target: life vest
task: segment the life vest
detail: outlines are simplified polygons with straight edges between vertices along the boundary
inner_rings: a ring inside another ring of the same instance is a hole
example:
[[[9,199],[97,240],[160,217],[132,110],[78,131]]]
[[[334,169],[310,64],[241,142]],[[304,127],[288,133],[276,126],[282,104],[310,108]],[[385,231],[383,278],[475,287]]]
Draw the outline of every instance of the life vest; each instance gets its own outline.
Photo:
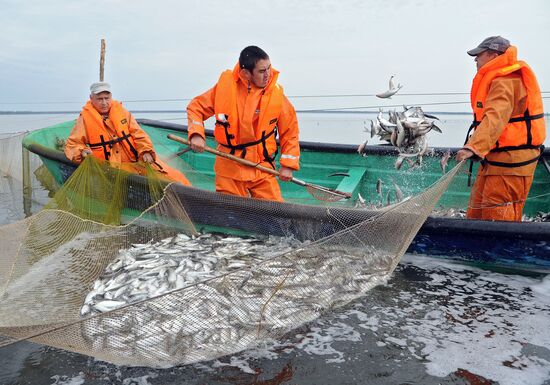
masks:
[[[239,143],[237,139],[239,135],[239,116],[237,102],[237,84],[239,80],[236,71],[227,70],[222,73],[217,83],[214,107],[216,121],[214,135],[218,144],[229,149],[232,155],[238,150],[242,151],[240,156],[245,159],[248,148],[254,147],[260,159],[267,162],[274,168],[274,162],[278,147],[276,141],[278,119],[281,113],[284,93],[282,87],[276,83],[276,79],[273,79],[263,92],[260,102],[260,114],[255,132],[255,141]]]
[[[92,151],[94,156],[108,161],[110,156],[110,151],[114,144],[119,143],[128,154],[131,155],[138,161],[138,154],[135,141],[129,133],[129,122],[122,104],[113,100],[109,113],[109,118],[115,129],[115,134],[111,135],[107,126],[101,115],[93,106],[89,100],[81,112],[83,119],[87,137],[89,142],[89,146]]]
[[[484,115],[486,98],[492,82],[495,78],[516,72],[520,74],[527,91],[526,110],[521,114],[510,118],[502,133],[490,152],[510,151],[526,149],[541,149],[545,139],[545,127],[542,98],[539,86],[533,71],[525,62],[517,60],[517,48],[511,45],[507,51],[480,68],[473,80],[470,98],[474,115],[474,119],[469,131],[476,128],[480,123]],[[505,167],[519,167],[537,161],[538,157],[518,163],[506,163],[486,161],[490,164]]]

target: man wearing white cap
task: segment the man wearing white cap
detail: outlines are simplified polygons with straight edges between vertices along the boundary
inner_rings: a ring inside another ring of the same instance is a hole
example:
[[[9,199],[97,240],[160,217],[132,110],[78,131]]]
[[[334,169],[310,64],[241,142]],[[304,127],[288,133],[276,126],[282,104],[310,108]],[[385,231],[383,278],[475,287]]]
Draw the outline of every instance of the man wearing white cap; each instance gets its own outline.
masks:
[[[457,152],[456,159],[460,161],[470,158],[481,162],[472,190],[467,213],[467,218],[490,220],[521,221],[523,209],[532,183],[535,169],[542,150],[546,134],[542,98],[536,77],[530,67],[523,61],[517,59],[517,48],[506,39],[500,36],[491,36],[482,41],[477,47],[467,52],[470,56],[474,56],[477,67],[471,90],[471,103],[474,114],[474,120],[468,132],[473,131],[462,149]]]
[[[124,108],[120,102],[112,99],[111,88],[107,82],[97,82],[90,86],[90,99],[83,108],[67,140],[65,148],[65,155],[72,161],[79,164],[89,155],[106,160],[114,164],[122,164],[142,161],[151,164],[159,171],[169,179],[188,185],[190,184],[186,177],[179,171],[171,168],[157,159],[152,142],[147,134],[139,125],[129,111]]]

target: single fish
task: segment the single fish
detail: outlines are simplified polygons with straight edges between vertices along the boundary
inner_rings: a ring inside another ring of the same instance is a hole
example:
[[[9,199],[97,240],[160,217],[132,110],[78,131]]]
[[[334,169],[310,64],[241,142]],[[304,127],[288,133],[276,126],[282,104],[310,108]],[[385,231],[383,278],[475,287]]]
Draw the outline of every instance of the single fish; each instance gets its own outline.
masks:
[[[426,113],[424,113],[424,116],[431,119],[438,120],[439,120],[439,118],[433,115]]]
[[[432,123],[432,128],[436,131],[440,133],[442,133],[442,131],[440,127],[439,127],[434,123]]]
[[[397,87],[395,85],[393,81],[394,76],[393,74],[390,78],[389,83],[389,89],[386,91],[375,95],[380,98],[390,98],[395,94],[402,88],[402,84],[398,84]]]
[[[386,119],[382,117],[383,118],[377,118],[378,122],[383,129],[389,132],[392,132],[387,129],[392,128],[398,127],[396,123],[393,123]]]
[[[396,170],[399,170],[401,167],[403,163],[403,161],[407,158],[399,156],[398,157],[396,161],[395,166]]]
[[[374,135],[378,135],[382,129],[379,123],[378,124],[378,120],[371,120],[371,128],[370,133],[371,139]]]
[[[405,129],[399,120],[397,120],[397,136],[395,142],[395,146],[398,147],[402,147],[403,144],[405,139],[406,135]]]
[[[442,157],[440,163],[441,169],[443,174],[445,174],[448,161],[451,155],[449,150],[448,149]]]
[[[395,190],[396,200],[399,202],[403,201],[404,195],[402,191],[399,187],[395,182],[393,182]]]
[[[349,173],[345,172],[334,172],[336,173],[332,173],[328,175],[328,177],[339,176],[349,177],[350,176]],[[366,145],[366,142],[365,143]]]
[[[361,155],[364,156],[366,156],[366,151],[365,151],[368,140],[364,140],[366,141],[364,142],[358,146],[357,152]]]
[[[391,205],[391,195],[390,197],[391,193],[390,195],[391,191],[389,189],[386,195],[386,203],[388,206]]]
[[[354,207],[357,208],[365,208],[367,205],[365,199],[360,195],[362,194],[358,193],[357,200]]]
[[[379,178],[376,183],[376,188],[377,194],[381,196],[382,192],[382,185],[383,183],[381,179]]]

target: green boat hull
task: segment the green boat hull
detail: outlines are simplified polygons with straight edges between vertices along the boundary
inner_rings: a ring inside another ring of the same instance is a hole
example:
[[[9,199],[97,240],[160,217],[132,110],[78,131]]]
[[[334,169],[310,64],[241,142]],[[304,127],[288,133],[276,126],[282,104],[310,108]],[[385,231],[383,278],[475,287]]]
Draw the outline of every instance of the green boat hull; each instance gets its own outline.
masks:
[[[280,183],[285,203],[251,201],[251,198],[231,199],[238,202],[229,208],[222,194],[215,193],[213,167],[215,158],[212,154],[187,152],[180,157],[187,167],[186,173],[194,187],[178,186],[178,193],[194,201],[195,210],[190,213],[191,218],[199,227],[209,230],[248,234],[253,233],[288,235],[288,231],[299,237],[311,236],[311,227],[317,236],[329,235],[345,226],[363,221],[371,215],[367,207],[380,206],[396,201],[395,184],[406,196],[420,193],[441,177],[440,158],[449,149],[453,154],[457,149],[435,148],[430,156],[425,156],[421,167],[413,170],[396,170],[394,166],[397,152],[389,146],[367,146],[367,156],[361,156],[355,151],[357,146],[301,142],[301,170],[295,173],[296,177],[311,183],[350,193],[353,198],[332,202],[317,200],[303,187],[290,183]],[[408,252],[446,257],[473,264],[546,272],[550,271],[550,222],[525,222],[519,223],[480,221],[430,216],[410,246]],[[76,168],[55,146],[58,139],[66,139],[74,123],[67,122],[29,133],[22,144],[29,150],[39,155],[58,183],[62,184]],[[187,137],[186,126],[141,119],[140,124],[151,137],[160,158],[167,158],[183,149],[183,145],[168,139],[168,133]],[[550,181],[550,169],[541,161],[537,168],[533,185],[523,214],[530,216],[550,212],[550,195],[546,192]],[[467,172],[459,173],[437,204],[437,211],[447,212],[466,208],[470,192]],[[327,217],[325,206],[331,206],[331,214],[337,211],[337,219]],[[215,147],[212,135],[208,133],[207,144]],[[382,193],[377,192],[377,180],[382,180]],[[308,227],[307,235],[299,229]],[[454,161],[450,160],[448,167],[454,167]],[[135,211],[130,210],[126,213],[131,217]],[[550,157],[550,152],[545,151],[544,157]],[[258,227],[255,216],[263,225]],[[255,208],[251,218],[250,209]]]

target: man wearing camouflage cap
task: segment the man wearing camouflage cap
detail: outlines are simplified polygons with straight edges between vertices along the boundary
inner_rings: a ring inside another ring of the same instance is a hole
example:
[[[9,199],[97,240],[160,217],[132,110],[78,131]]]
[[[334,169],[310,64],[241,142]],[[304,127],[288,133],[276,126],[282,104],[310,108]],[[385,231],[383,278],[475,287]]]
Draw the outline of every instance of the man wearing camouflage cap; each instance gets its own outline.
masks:
[[[506,39],[500,36],[491,36],[482,41],[477,47],[467,52],[470,56],[474,56],[477,67],[471,90],[471,103],[474,114],[474,120],[467,133],[473,132],[456,156],[457,162],[470,158],[481,162],[471,194],[467,212],[467,218],[490,220],[521,221],[523,208],[532,183],[537,162],[541,154],[546,133],[541,93],[534,73],[526,63],[517,59],[517,48]]]

